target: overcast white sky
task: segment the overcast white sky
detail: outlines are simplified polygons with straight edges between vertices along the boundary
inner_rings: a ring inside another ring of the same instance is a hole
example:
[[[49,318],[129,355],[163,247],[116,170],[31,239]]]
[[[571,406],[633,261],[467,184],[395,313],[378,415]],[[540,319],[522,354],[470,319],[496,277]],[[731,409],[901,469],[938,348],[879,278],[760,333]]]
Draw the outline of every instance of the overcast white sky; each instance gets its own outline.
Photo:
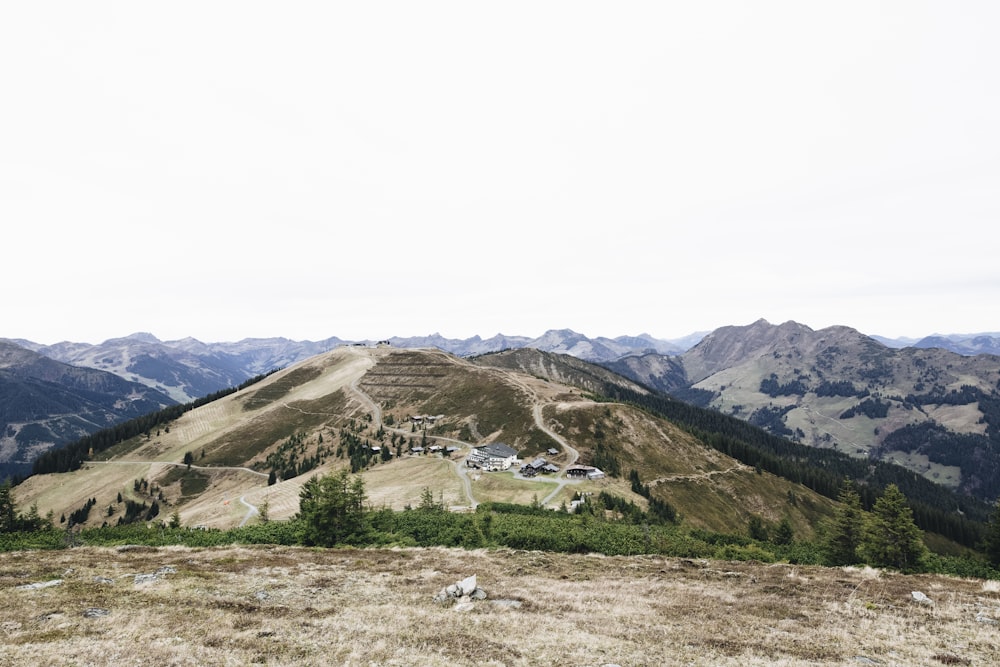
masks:
[[[94,343],[144,330],[166,341],[189,336],[210,342],[279,335],[299,340],[427,335],[539,335],[548,329],[569,328],[592,337],[644,334],[674,338],[727,325],[794,320],[816,329],[836,324],[890,337],[1000,330],[1000,2],[945,2],[724,2],[213,2],[7,2],[0,9],[0,282],[3,292],[0,337]]]

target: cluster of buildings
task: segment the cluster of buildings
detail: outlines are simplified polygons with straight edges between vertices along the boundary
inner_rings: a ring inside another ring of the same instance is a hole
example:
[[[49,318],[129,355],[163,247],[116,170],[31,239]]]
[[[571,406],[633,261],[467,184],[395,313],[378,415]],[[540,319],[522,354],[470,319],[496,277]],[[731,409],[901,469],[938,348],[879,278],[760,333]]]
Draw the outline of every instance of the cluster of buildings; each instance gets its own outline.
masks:
[[[477,468],[486,471],[500,471],[510,469],[517,461],[517,451],[507,445],[500,443],[493,443],[473,448],[466,460],[467,467]],[[544,458],[539,457],[529,462],[520,466],[520,474],[526,477],[532,477],[541,473],[552,474],[560,472],[559,467],[549,462]],[[593,480],[605,478],[605,473],[596,467],[581,465],[574,465],[566,468],[565,474],[569,477]],[[558,450],[550,449],[549,454],[556,454]]]
[[[519,472],[526,477],[533,477],[540,473],[554,474],[559,472],[560,468],[554,464],[550,463],[544,458],[538,457],[529,463],[522,465]]]

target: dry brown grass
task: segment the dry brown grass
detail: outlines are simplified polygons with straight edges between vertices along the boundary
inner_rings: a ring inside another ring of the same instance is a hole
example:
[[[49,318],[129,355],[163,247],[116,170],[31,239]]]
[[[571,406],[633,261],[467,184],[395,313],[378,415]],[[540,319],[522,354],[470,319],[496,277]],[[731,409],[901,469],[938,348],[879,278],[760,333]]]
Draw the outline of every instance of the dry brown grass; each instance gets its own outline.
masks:
[[[1000,587],[976,580],[891,574],[859,569],[835,569],[643,557],[602,557],[515,551],[467,551],[439,549],[318,550],[284,547],[196,549],[170,547],[125,550],[89,548],[52,552],[19,552],[0,554],[0,583],[6,603],[0,611],[0,665],[618,665],[876,665],[997,664],[1000,659],[999,627],[983,619],[1000,617]],[[489,597],[464,613],[431,600],[442,587],[474,573]],[[34,591],[17,586],[59,578],[63,584]],[[936,604],[927,607],[912,600],[911,591],[924,591]],[[136,584],[135,575],[152,573],[171,567],[155,581]],[[92,608],[108,612],[102,616],[87,616]],[[502,605],[501,600],[516,601],[520,607]]]

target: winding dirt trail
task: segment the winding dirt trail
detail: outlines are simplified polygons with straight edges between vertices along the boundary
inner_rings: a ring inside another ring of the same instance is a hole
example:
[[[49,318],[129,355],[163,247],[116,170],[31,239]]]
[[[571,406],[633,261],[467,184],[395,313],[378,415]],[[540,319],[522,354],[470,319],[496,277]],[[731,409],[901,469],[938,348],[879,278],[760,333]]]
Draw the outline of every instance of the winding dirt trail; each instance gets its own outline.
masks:
[[[662,483],[681,481],[707,480],[715,476],[750,470],[749,466],[742,464],[737,464],[726,469],[715,470],[699,473],[686,473],[667,476],[651,480],[648,484],[651,486]]]
[[[360,377],[352,381],[349,386],[358,399],[366,406],[372,415],[374,424],[378,427],[392,433],[407,436],[413,435],[409,430],[386,425],[383,420],[380,406],[357,385],[361,379]],[[475,509],[479,504],[473,493],[471,482],[468,476],[468,471],[458,460],[453,461],[454,469],[462,484],[470,509]],[[444,436],[429,434],[423,434],[427,439],[472,448],[475,444]]]
[[[532,406],[532,415],[536,426],[564,449],[568,456],[567,463],[554,478],[557,486],[540,502],[544,506],[553,501],[567,484],[577,484],[580,480],[570,479],[565,476],[566,467],[574,465],[579,458],[579,452],[564,438],[546,424],[543,414],[544,407],[548,405],[569,405],[571,404],[548,400],[543,397],[526,382],[521,380],[511,373],[505,373],[504,379],[513,384],[530,398]],[[357,377],[349,385],[351,390],[371,413],[376,426],[397,434],[410,435],[409,430],[384,425],[380,406],[358,386],[362,377]],[[454,469],[461,482],[470,508],[475,509],[479,503],[474,494],[468,470],[460,460],[453,460]],[[477,443],[471,443],[444,436],[425,434],[427,439],[455,444],[467,448],[475,447]],[[457,359],[458,363],[467,365],[481,371],[483,368],[463,359]],[[522,478],[528,480],[542,482],[552,481],[552,476],[542,479]],[[456,361],[454,357],[442,354],[452,362]]]
[[[248,502],[245,495],[240,497],[240,502],[249,509],[239,524],[240,527],[244,526],[249,520],[255,516],[259,515],[259,511],[257,507]]]
[[[159,465],[181,467],[189,467],[192,469],[210,471],[240,471],[267,478],[268,474],[245,467],[231,466],[203,466],[166,461],[146,460],[116,460],[112,461],[88,460],[86,465]]]

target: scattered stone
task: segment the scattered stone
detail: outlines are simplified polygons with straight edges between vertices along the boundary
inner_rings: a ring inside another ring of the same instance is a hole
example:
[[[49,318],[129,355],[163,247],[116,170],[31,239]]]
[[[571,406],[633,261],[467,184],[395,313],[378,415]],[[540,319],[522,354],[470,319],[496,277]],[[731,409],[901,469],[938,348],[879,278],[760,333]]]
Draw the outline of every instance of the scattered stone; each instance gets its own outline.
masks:
[[[875,665],[880,664],[879,661],[869,658],[865,656],[856,656],[852,659],[856,662],[863,664],[871,665]]]
[[[101,608],[87,608],[83,613],[84,618],[96,618],[108,616],[110,614],[110,610]]]
[[[100,576],[95,576],[93,581],[98,584],[107,585],[114,585],[114,580],[106,577]]]
[[[475,574],[457,583],[463,595],[471,595],[477,588],[477,578]]]
[[[935,603],[923,593],[919,591],[913,591],[911,594],[913,600],[921,604],[932,606]]]
[[[260,590],[255,593],[256,599],[260,601],[266,601],[270,599],[270,595],[265,590]]]
[[[36,590],[48,588],[60,585],[63,583],[63,579],[54,579],[48,581],[22,585],[15,588],[18,590]]]
[[[433,600],[438,603],[445,603],[451,601],[456,603],[455,611],[468,611],[471,607],[472,601],[485,600],[487,597],[487,592],[478,586],[476,574],[447,586],[434,596]]]
[[[176,573],[176,569],[171,566],[165,566],[157,569],[154,573],[148,574],[138,574],[134,576],[134,583],[137,585],[145,584],[157,581],[165,575]]]
[[[981,612],[976,615],[975,620],[980,623],[984,623],[994,625],[1000,624],[1000,621],[999,621]]]

